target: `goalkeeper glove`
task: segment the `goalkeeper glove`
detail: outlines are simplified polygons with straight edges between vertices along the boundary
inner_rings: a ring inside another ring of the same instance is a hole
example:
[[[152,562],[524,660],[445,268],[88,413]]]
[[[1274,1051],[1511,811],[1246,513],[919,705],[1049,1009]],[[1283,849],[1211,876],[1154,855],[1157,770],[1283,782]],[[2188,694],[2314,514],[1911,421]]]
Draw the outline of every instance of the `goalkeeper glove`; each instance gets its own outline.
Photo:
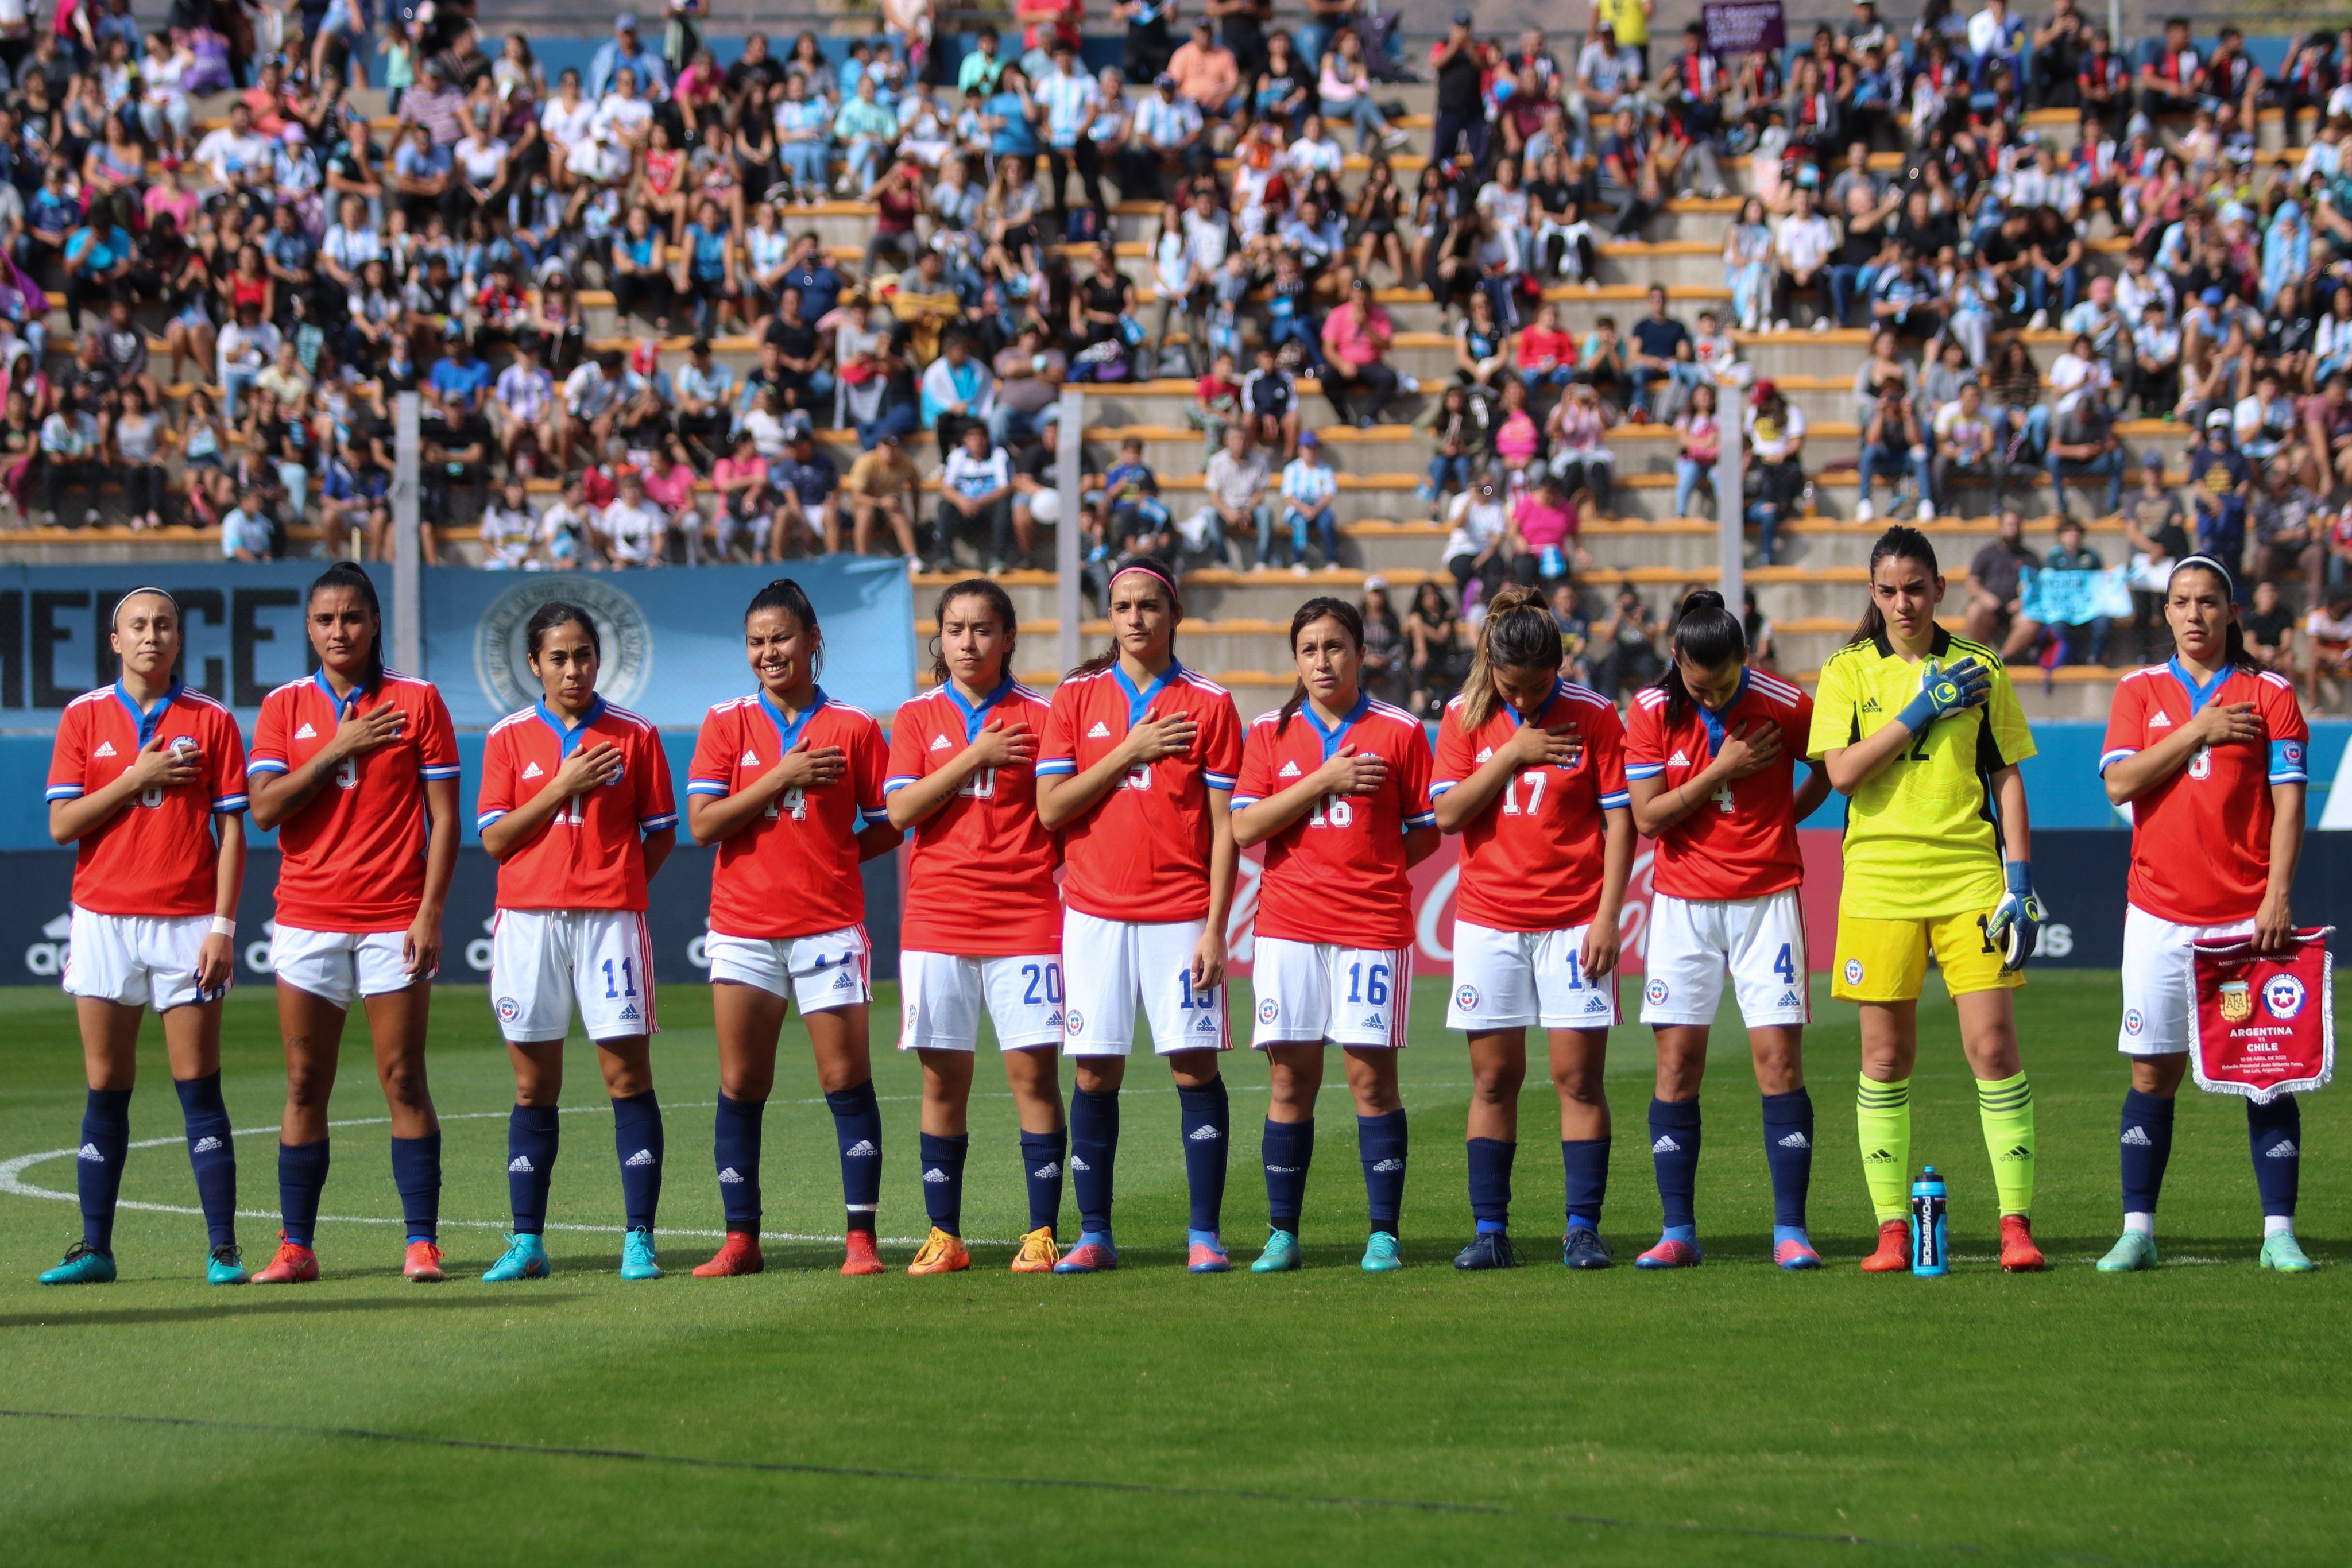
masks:
[[[1921,689],[1896,716],[1915,735],[1922,734],[1935,721],[1986,701],[1990,688],[1990,674],[1971,656],[1941,670],[1931,659],[1924,671]]]
[[[1986,922],[1985,934],[2001,953],[2000,967],[2005,974],[2021,970],[2035,948],[2039,930],[2046,916],[2045,909],[2032,888],[2030,862],[2011,862],[2005,863],[2007,890]]]

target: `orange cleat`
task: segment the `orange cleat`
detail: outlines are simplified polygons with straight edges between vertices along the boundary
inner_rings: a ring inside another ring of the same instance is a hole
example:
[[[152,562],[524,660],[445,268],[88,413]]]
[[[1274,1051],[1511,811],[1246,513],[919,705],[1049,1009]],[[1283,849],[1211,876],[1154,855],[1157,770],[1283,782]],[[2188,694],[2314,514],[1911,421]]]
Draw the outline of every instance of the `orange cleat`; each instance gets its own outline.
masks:
[[[2030,1218],[2022,1215],[2004,1215],[2000,1221],[2001,1246],[2000,1265],[2003,1271],[2011,1273],[2038,1272],[2046,1270],[2046,1260],[2032,1236]]]
[[[320,1274],[313,1249],[285,1240],[285,1233],[280,1231],[280,1245],[269,1264],[251,1276],[251,1282],[268,1284],[309,1282],[316,1281]]]
[[[874,1232],[867,1230],[850,1230],[845,1236],[845,1256],[840,1273],[848,1277],[875,1275],[886,1272],[886,1266],[877,1255]]]
[[[445,1279],[441,1264],[443,1257],[441,1249],[434,1242],[419,1240],[408,1243],[403,1270],[404,1278],[413,1283],[440,1282]]]
[[[1885,1272],[1908,1271],[1910,1265],[1908,1227],[1906,1221],[1898,1219],[1882,1223],[1879,1228],[1877,1249],[1862,1261],[1860,1266],[1864,1272]]]
[[[970,1261],[969,1251],[961,1239],[935,1226],[907,1270],[910,1275],[920,1276],[961,1271],[969,1268]]]
[[[1011,1264],[1011,1271],[1019,1273],[1051,1272],[1061,1255],[1052,1227],[1048,1225],[1023,1234],[1019,1253]]]
[[[692,1277],[702,1279],[726,1278],[758,1274],[763,1270],[763,1258],[756,1236],[747,1232],[730,1230],[727,1232],[721,1247],[710,1260],[692,1270]]]

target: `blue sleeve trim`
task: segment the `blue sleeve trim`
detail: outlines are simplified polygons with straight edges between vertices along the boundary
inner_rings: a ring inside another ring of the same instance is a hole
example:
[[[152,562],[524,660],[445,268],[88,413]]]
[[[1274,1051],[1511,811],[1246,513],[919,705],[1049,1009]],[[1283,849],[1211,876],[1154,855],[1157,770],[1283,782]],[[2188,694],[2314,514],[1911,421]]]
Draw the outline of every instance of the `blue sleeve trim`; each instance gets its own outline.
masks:
[[[895,792],[908,787],[919,780],[915,776],[893,776],[886,779],[883,784],[883,793],[886,799]]]
[[[1664,764],[1645,764],[1636,765],[1629,764],[1625,769],[1626,776],[1629,779],[1652,778],[1661,776],[1665,769]]]
[[[1230,799],[1230,809],[1237,811],[1246,807],[1259,803],[1261,798],[1234,795]]]
[[[1203,780],[1208,788],[1230,791],[1237,781],[1237,776],[1231,776],[1203,771]]]
[[[477,823],[478,830],[485,829],[509,813],[503,810],[498,810],[482,812],[478,815]]]
[[[730,790],[725,781],[704,779],[693,779],[688,781],[686,791],[688,796],[698,795],[723,798],[729,794]]]
[[[50,785],[45,792],[45,800],[53,801],[81,798],[85,792],[84,787],[77,784]]]
[[[2268,781],[2273,784],[2286,782],[2308,782],[2308,776],[2305,762],[2306,747],[2305,742],[2294,739],[2281,739],[2271,741],[2270,749]]]
[[[455,765],[448,767],[431,767],[421,769],[422,777],[428,781],[447,780],[455,780],[461,777],[462,769]]]
[[[641,831],[651,832],[676,826],[679,821],[677,813],[674,812],[641,819],[639,824]]]
[[[212,810],[217,814],[233,814],[247,810],[249,804],[249,795],[241,792],[215,798],[212,804]]]
[[[1626,808],[1630,806],[1630,791],[1625,791],[1602,794],[1599,799],[1599,804],[1604,810]]]
[[[1436,821],[1435,813],[1433,811],[1408,815],[1403,821],[1408,828],[1416,828],[1427,826],[1434,826]]]
[[[2104,752],[2098,759],[2097,770],[2101,776],[2116,762],[2137,754],[2137,747],[2118,747]]]
[[[1075,759],[1045,759],[1035,763],[1034,773],[1038,776],[1073,775],[1076,770]]]
[[[281,759],[274,758],[257,757],[249,761],[247,770],[248,777],[258,774],[272,773],[283,773],[289,771],[289,765]]]
[[[1430,789],[1431,796],[1434,798],[1451,790],[1456,787],[1459,781],[1451,779],[1433,780]]]

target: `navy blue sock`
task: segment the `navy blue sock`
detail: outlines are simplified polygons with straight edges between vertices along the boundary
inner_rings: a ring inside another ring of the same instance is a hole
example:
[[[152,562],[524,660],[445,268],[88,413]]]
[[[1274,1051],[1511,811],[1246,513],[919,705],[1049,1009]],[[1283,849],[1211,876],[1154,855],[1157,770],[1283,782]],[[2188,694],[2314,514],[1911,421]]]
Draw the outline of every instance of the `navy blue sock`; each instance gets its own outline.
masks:
[[[2123,1207],[2126,1214],[2155,1215],[2173,1145],[2176,1100],[2126,1089],[2120,1119],[2119,1146]]]
[[[761,1179],[761,1143],[765,1100],[734,1100],[720,1092],[714,1115],[713,1157],[724,1210],[726,1230],[757,1235],[762,1216]]]
[[[1660,1196],[1665,1233],[1689,1239],[1695,1232],[1695,1189],[1701,1139],[1701,1113],[1699,1101],[1668,1102],[1654,1098],[1649,1108],[1649,1129],[1656,1183]]]
[[[1068,1134],[1066,1129],[1042,1133],[1021,1132],[1020,1145],[1028,1199],[1028,1230],[1056,1228],[1064,1187],[1064,1175],[1068,1155]]]
[[[1110,1229],[1116,1156],[1119,1133],[1119,1107],[1117,1091],[1073,1090],[1069,1120],[1070,1169],[1080,1215],[1082,1234],[1107,1234]]]
[[[111,1256],[111,1233],[128,1148],[130,1130],[128,1116],[131,1091],[88,1090],[76,1176],[83,1223],[83,1244],[93,1251]]]
[[[390,1140],[392,1170],[402,1204],[407,1240],[412,1241],[436,1241],[441,1174],[442,1134],[437,1130],[421,1137],[410,1139],[394,1136]]]
[[[655,1092],[651,1089],[635,1096],[612,1098],[616,1156],[619,1160],[627,1229],[653,1229],[660,1196],[665,1144],[662,1116]]]
[[[1178,1092],[1190,1203],[1189,1228],[1213,1233],[1220,1229],[1222,1207],[1227,1177],[1227,1152],[1231,1130],[1228,1090],[1221,1077],[1197,1088],[1179,1085]]]
[[[1297,1123],[1264,1122],[1262,1145],[1271,1227],[1297,1235],[1315,1141],[1315,1123],[1312,1117]]]
[[[528,1106],[518,1104],[510,1111],[509,1141],[509,1159],[508,1169],[514,1232],[535,1235],[544,1232],[551,1171],[560,1146],[559,1111],[555,1105]]]
[[[1469,1138],[1466,1145],[1469,1197],[1478,1233],[1507,1231],[1511,1197],[1512,1168],[1517,1146],[1515,1142],[1486,1138]]]
[[[2258,1189],[2265,1218],[2279,1217],[2292,1218],[2295,1211],[2299,1183],[2299,1145],[2301,1134],[2299,1106],[2294,1095],[2282,1095],[2266,1105],[2247,1102],[2248,1130]]]
[[[1801,1087],[1785,1093],[1761,1095],[1764,1145],[1773,1196],[1776,1228],[1801,1230],[1805,1228],[1814,1130],[1813,1106],[1808,1092]]]
[[[926,1208],[931,1225],[952,1235],[961,1236],[960,1221],[965,1165],[970,1143],[969,1134],[949,1136],[919,1133],[919,1153]]]
[[[846,1213],[846,1229],[874,1232],[881,1183],[882,1124],[871,1079],[849,1089],[827,1092],[824,1096],[835,1123]]]
[[[318,1210],[330,1166],[330,1140],[324,1138],[310,1144],[292,1145],[279,1143],[278,1170],[284,1239],[298,1246],[313,1246]]]
[[[1565,1207],[1569,1229],[1583,1227],[1599,1230],[1607,1185],[1611,1138],[1604,1136],[1594,1140],[1562,1140]]]
[[[1408,1157],[1407,1116],[1402,1108],[1381,1115],[1357,1118],[1360,1160],[1363,1168],[1370,1230],[1398,1235]]]
[[[190,1160],[206,1224],[210,1247],[215,1249],[236,1244],[236,1175],[232,1127],[222,1097],[218,1072],[201,1078],[173,1082],[182,1104]]]

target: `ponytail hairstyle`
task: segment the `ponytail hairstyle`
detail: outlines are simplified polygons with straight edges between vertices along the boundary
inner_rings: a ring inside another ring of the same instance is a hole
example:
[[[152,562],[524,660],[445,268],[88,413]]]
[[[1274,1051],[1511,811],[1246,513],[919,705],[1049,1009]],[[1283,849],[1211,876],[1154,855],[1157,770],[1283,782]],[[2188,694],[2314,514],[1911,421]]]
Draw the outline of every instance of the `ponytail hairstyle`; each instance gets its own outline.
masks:
[[[1131,555],[1116,563],[1105,583],[1104,598],[1106,613],[1109,608],[1110,589],[1121,576],[1138,570],[1157,580],[1169,600],[1173,619],[1181,623],[1183,611],[1173,571],[1165,562],[1151,555]],[[1069,673],[1069,679],[1098,674],[1117,664],[1120,651],[1115,639],[1104,652],[1081,663]],[[1169,646],[1171,659],[1174,655],[1174,631],[1171,625]]]
[[[1874,580],[1876,568],[1885,559],[1911,559],[1924,566],[1932,576],[1940,572],[1932,544],[1919,529],[1897,524],[1885,529],[1873,546],[1867,567]],[[1865,607],[1856,627],[1847,642],[1849,646],[1875,642],[1885,635],[1885,622],[1873,596]]]
[[[1306,601],[1294,614],[1288,638],[1295,655],[1299,634],[1313,622],[1326,618],[1337,621],[1349,636],[1360,654],[1364,645],[1363,620],[1358,606],[1338,598],[1320,596]],[[1308,694],[1303,679],[1299,679],[1279,711],[1276,735],[1281,736],[1306,701]]]
[[[961,598],[978,598],[983,601],[1006,634],[1004,653],[1005,665],[999,677],[1009,671],[1010,661],[1017,646],[1017,618],[1008,593],[997,581],[985,577],[973,577],[958,581],[944,590],[938,600],[934,616],[935,624],[943,625],[950,604]],[[944,656],[941,635],[935,632],[931,640],[932,671],[936,685],[946,685],[952,675]]]
[[[1729,611],[1719,591],[1701,589],[1689,593],[1681,603],[1671,636],[1671,651],[1665,673],[1656,685],[1666,695],[1665,715],[1669,726],[1680,722],[1695,704],[1680,672],[1683,659],[1709,671],[1720,669],[1727,662],[1744,659],[1748,647],[1742,620]]]
[[[2221,587],[2228,614],[2225,629],[2223,668],[2242,668],[2252,672],[2258,669],[2246,650],[2242,617],[2235,597],[2234,580],[2225,566],[2214,557],[2200,553],[2187,557],[2174,566],[2168,577],[2168,597],[2171,581],[2186,570],[2201,570],[2212,576]]]
[[[824,637],[815,612],[805,591],[796,580],[789,578],[779,578],[769,582],[754,594],[746,608],[745,620],[747,623],[751,615],[769,610],[781,610],[812,635],[815,642],[815,649],[810,663],[811,680],[821,676],[824,659]]]
[[[527,645],[530,657],[535,660],[539,655],[546,634],[557,627],[570,622],[581,627],[592,649],[601,661],[601,635],[593,619],[583,608],[567,601],[554,601],[542,605],[532,615],[526,625]]]
[[[1496,711],[1499,697],[1492,674],[1496,668],[1558,670],[1564,660],[1564,648],[1559,628],[1535,589],[1512,583],[1499,590],[1492,598],[1478,633],[1472,663],[1462,687],[1461,727],[1465,733],[1474,731]]]
[[[306,609],[322,591],[342,589],[352,591],[377,622],[376,632],[368,652],[359,689],[372,695],[381,685],[385,670],[383,655],[383,618],[379,598],[369,575],[360,565],[348,561],[337,561],[326,568],[310,585],[305,599]],[[530,642],[535,653],[539,638],[535,621]]]

